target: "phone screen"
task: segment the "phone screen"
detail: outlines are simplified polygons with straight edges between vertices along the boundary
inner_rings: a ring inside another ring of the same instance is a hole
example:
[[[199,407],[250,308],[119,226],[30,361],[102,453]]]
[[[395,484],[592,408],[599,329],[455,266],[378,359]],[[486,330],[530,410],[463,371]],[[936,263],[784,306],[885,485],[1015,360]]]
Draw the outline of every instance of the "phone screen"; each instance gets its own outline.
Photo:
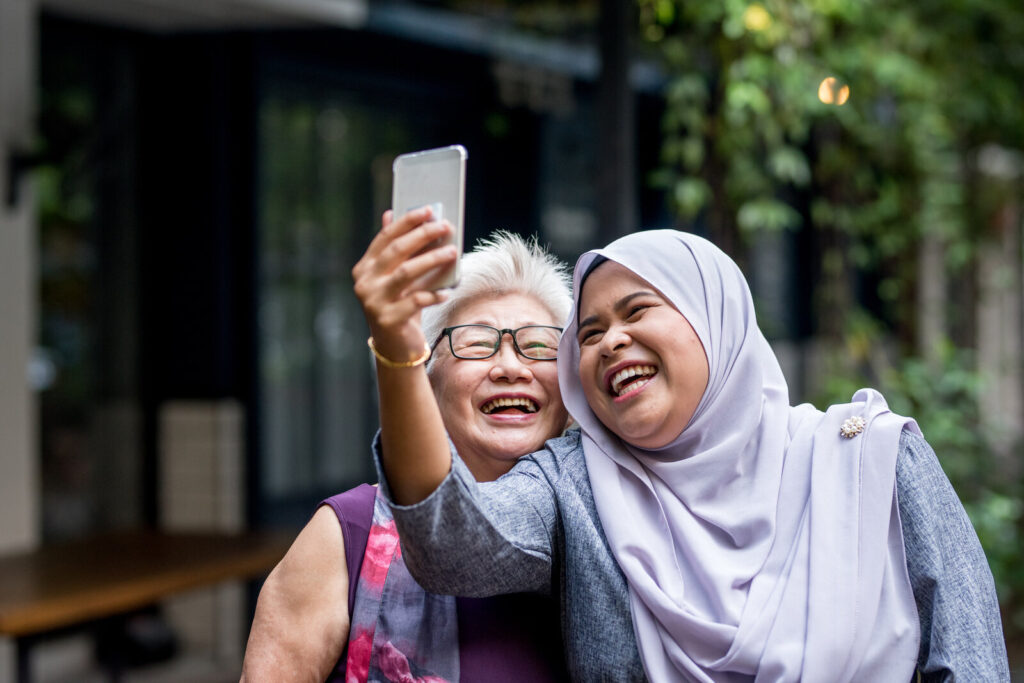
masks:
[[[448,221],[454,229],[450,240],[440,240],[427,247],[432,248],[448,243],[453,244],[461,256],[463,248],[463,219],[464,209],[466,150],[459,144],[445,147],[403,154],[397,157],[393,164],[393,179],[392,208],[395,218],[411,210],[430,205],[435,219]],[[429,273],[418,284],[427,289],[452,288],[458,283],[458,259],[451,267]]]

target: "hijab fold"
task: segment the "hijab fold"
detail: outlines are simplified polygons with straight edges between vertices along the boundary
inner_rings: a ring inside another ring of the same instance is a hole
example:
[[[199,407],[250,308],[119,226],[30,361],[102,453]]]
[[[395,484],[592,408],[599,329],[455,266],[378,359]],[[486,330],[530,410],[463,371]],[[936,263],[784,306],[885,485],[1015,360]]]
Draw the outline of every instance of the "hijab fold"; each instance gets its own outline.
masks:
[[[883,397],[872,389],[860,389],[850,402],[819,411],[808,405],[790,407],[788,388],[775,355],[759,328],[747,282],[733,261],[707,240],[671,229],[634,233],[579,258],[574,275],[575,304],[559,348],[559,376],[564,402],[582,429],[585,458],[598,512],[613,553],[626,578],[637,639],[648,676],[652,681],[908,681],[913,673],[920,641],[917,611],[907,573],[895,489],[895,462],[902,429],[918,430],[915,421],[891,413]],[[605,428],[587,405],[579,377],[578,319],[583,276],[597,257],[615,261],[646,280],[680,311],[700,338],[709,362],[709,382],[692,418],[676,439],[658,450],[643,450],[627,444]],[[840,436],[841,423],[854,415],[865,418],[865,430],[851,439]]]

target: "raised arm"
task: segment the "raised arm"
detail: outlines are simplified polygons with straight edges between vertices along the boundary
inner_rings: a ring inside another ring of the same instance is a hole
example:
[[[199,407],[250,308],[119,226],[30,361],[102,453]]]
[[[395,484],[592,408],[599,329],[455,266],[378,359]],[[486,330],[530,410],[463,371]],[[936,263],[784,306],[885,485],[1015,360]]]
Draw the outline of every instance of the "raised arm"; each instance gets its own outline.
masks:
[[[347,641],[350,622],[348,611],[348,576],[342,532],[335,515],[329,507],[321,506],[298,536],[284,557],[269,575],[260,592],[243,662],[241,683],[280,682],[323,682],[330,673]]]
[[[448,246],[416,254],[435,240],[450,233],[452,227],[448,223],[430,222],[431,210],[426,208],[412,211],[392,221],[391,212],[385,213],[382,228],[352,271],[355,292],[362,305],[376,350],[383,467],[395,502],[411,504],[421,501],[437,488],[451,469],[451,461],[444,424],[423,365],[401,366],[422,356],[428,347],[420,325],[420,313],[425,307],[444,301],[444,293],[413,288],[413,283],[433,269],[451,264],[457,256],[455,248]]]
[[[557,456],[547,448],[567,450],[578,441],[578,434],[548,444],[546,449],[520,460],[510,473],[493,482],[478,483],[457,453],[452,458],[452,471],[428,499],[414,505],[391,507],[402,542],[403,558],[411,574],[429,592],[470,597],[484,597],[503,593],[524,592],[551,594],[559,521],[550,479],[558,476]],[[380,462],[379,443],[374,443],[375,458]],[[390,496],[385,482],[380,485],[385,498]]]

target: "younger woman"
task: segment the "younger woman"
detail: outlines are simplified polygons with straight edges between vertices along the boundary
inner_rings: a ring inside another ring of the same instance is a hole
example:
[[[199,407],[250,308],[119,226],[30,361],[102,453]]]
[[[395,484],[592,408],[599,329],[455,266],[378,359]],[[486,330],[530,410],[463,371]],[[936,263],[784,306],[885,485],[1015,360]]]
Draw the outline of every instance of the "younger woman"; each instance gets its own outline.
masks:
[[[919,672],[925,680],[1009,681],[998,608],[988,564],[962,507],[914,420],[890,413],[881,394],[863,389],[850,402],[819,411],[808,405],[792,407],[778,362],[759,328],[746,281],[732,260],[705,239],[671,230],[636,233],[580,258],[575,269],[575,304],[558,351],[562,397],[582,431],[550,442],[493,484],[477,485],[444,440],[434,412],[382,386],[382,410],[395,411],[395,432],[383,431],[380,456],[408,566],[428,590],[474,595],[561,587],[570,674],[579,680],[730,681],[909,681]],[[374,333],[409,340],[408,331],[367,310]],[[394,303],[430,303],[396,283]],[[401,432],[424,435],[414,446]]]

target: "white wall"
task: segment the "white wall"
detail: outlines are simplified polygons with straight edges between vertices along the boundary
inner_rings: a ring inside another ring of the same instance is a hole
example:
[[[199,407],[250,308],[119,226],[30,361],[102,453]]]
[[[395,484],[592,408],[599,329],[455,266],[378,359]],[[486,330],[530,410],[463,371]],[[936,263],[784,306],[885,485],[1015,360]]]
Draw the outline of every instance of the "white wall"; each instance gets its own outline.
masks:
[[[35,204],[29,182],[20,183],[20,201],[13,209],[6,204],[8,151],[13,147],[26,148],[31,138],[31,129],[34,112],[35,90],[37,22],[35,0],[0,0],[0,520],[0,553],[34,546],[39,540],[39,494],[35,399],[27,382],[27,366],[36,335],[35,290],[36,229]]]

